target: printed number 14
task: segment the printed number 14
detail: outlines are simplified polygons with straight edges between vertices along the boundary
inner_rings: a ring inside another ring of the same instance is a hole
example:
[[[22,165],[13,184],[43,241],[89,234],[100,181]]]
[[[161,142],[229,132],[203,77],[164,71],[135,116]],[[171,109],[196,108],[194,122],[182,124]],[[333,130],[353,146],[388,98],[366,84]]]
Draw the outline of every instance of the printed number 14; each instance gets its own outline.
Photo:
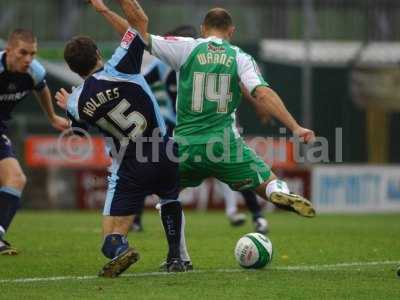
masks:
[[[193,80],[192,107],[192,111],[197,112],[203,112],[204,99],[218,103],[217,110],[218,113],[228,113],[228,105],[231,100],[232,102],[232,94],[230,91],[230,86],[231,76],[228,74],[217,74],[211,73],[207,74],[203,72],[195,72]]]

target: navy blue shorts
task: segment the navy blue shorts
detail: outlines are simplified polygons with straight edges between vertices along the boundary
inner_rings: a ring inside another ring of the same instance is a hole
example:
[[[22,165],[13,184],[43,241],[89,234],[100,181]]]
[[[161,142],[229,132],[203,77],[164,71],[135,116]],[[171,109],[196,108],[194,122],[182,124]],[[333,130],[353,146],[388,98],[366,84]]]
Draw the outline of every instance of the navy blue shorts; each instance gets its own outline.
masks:
[[[13,157],[11,158],[16,158],[15,152],[14,152],[11,141],[5,133],[4,131],[0,131],[0,160],[4,160],[2,159]]]
[[[114,160],[108,180],[108,186],[106,199],[103,214],[110,216],[124,216],[140,214],[143,210],[145,199],[148,195],[157,194],[161,199],[170,200],[174,200],[178,199],[179,193],[179,166],[177,162],[170,159],[167,154],[167,146],[169,150],[177,158],[177,144],[170,142],[168,147],[166,142],[162,142],[159,149],[158,161],[150,159],[148,162],[139,162],[135,156],[125,156],[118,167]],[[151,144],[144,147],[144,154],[151,152]]]

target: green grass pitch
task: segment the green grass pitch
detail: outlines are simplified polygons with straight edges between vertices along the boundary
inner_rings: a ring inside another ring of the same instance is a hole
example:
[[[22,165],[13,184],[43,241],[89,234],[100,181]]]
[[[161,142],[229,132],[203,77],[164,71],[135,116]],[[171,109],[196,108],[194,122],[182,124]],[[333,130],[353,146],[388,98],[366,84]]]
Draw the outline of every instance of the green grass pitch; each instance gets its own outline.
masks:
[[[146,212],[144,222],[145,232],[130,234],[129,239],[141,253],[142,259],[127,271],[125,276],[115,279],[100,279],[95,276],[106,260],[99,251],[102,240],[100,231],[101,217],[99,213],[72,212],[21,212],[16,219],[7,237],[22,251],[17,257],[0,257],[0,299],[178,299],[395,299],[400,299],[400,277],[396,277],[396,270],[400,262],[400,214],[376,215],[321,215],[314,219],[305,219],[289,213],[276,213],[269,216],[271,232],[269,236],[274,246],[274,258],[272,264],[261,270],[254,271],[241,269],[234,260],[233,251],[235,243],[241,235],[253,231],[249,221],[242,227],[232,228],[220,211],[205,214],[186,212],[187,236],[189,248],[195,268],[194,272],[178,274],[168,274],[158,273],[158,267],[166,255],[166,244],[158,215],[154,212]]]

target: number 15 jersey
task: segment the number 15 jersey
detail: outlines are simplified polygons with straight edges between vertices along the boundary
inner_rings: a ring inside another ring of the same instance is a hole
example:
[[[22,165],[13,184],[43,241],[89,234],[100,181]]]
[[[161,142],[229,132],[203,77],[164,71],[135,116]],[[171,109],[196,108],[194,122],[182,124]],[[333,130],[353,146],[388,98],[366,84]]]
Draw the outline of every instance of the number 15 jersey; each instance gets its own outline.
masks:
[[[125,34],[119,46],[111,58],[102,68],[86,79],[84,83],[73,91],[68,101],[67,112],[75,127],[80,127],[84,129],[91,126],[99,129],[105,137],[112,138],[112,143],[107,138],[108,147],[115,147],[118,151],[122,141],[134,141],[139,137],[152,137],[154,133],[157,137],[164,136],[166,129],[156,100],[144,78],[140,73],[143,54],[146,45],[138,33],[130,28]],[[125,156],[135,156],[135,143],[129,142]]]
[[[222,140],[226,132],[233,138],[238,138],[239,134],[236,129],[235,118],[235,112],[240,103],[242,96],[240,86],[240,81],[251,93],[259,86],[269,86],[264,80],[253,58],[237,47],[224,40],[214,37],[199,39],[176,37],[163,37],[151,35],[149,46],[152,54],[171,66],[177,73],[178,88],[177,103],[177,123],[174,134],[175,138],[179,142],[183,140],[190,144],[204,144],[218,138]]]

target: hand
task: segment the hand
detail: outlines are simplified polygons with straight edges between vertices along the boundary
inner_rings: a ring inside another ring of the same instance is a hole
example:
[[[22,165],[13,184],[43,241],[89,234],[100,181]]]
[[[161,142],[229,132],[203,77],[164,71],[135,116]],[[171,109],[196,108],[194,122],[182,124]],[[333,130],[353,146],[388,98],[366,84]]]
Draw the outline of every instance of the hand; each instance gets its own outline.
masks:
[[[58,130],[62,131],[66,130],[70,128],[70,122],[66,119],[62,117],[56,115],[52,117],[50,121],[53,127],[57,129]]]
[[[305,143],[313,143],[315,140],[315,134],[312,130],[305,128],[299,126],[298,128],[293,131],[293,134],[298,137],[303,139]]]
[[[70,95],[64,88],[61,88],[55,95],[55,99],[58,101],[56,102],[59,107],[64,110],[68,110],[67,109],[68,100]]]
[[[86,2],[92,5],[97,12],[101,13],[107,11],[108,11],[108,7],[104,4],[103,0],[86,0]]]

